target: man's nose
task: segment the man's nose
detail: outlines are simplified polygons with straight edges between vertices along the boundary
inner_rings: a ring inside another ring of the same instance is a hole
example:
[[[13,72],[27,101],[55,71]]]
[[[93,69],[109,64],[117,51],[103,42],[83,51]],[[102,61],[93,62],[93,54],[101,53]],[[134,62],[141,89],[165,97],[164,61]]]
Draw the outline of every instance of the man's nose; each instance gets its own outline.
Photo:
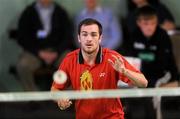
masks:
[[[92,40],[92,36],[90,35],[87,36],[87,41],[91,41]]]

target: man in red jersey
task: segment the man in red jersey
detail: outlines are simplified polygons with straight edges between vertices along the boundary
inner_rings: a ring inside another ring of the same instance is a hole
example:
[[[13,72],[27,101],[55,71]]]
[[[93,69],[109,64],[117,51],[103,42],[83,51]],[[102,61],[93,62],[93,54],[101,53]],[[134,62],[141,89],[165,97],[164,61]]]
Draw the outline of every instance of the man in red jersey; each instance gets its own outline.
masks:
[[[70,52],[64,59],[61,64],[59,68],[60,71],[64,71],[67,75],[67,80],[61,83],[53,82],[51,89],[51,91],[55,91],[62,90],[71,85],[74,90],[92,90],[113,89],[117,89],[117,85],[118,79],[130,85],[134,85],[140,87],[146,87],[148,82],[142,73],[136,69],[125,60],[124,57],[115,51],[106,48],[102,48],[100,45],[102,38],[102,28],[101,24],[97,21],[91,18],[87,18],[80,23],[78,27],[78,40],[80,44],[80,49]],[[76,115],[76,119],[124,119],[124,114],[122,106],[119,98],[104,98],[100,99],[86,99],[76,100],[75,103]],[[69,99],[61,99],[56,101],[60,109],[65,109],[69,107],[72,103]]]

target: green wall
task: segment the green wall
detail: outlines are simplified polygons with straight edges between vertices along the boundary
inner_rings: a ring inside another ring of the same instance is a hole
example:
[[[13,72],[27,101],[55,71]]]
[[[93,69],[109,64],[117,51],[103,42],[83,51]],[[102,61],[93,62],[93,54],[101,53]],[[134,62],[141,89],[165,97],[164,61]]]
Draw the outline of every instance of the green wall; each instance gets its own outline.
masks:
[[[179,7],[180,3],[180,0],[161,0],[161,2],[165,4],[169,9],[172,13],[175,19],[176,23],[176,25],[180,26],[180,5]]]
[[[7,31],[11,28],[16,27],[16,22],[18,17],[18,13],[22,10],[26,3],[26,0],[0,0],[0,24],[1,22],[0,29],[0,76],[0,90],[6,90],[2,88],[1,87],[4,86],[8,89],[10,88],[13,89],[17,89],[16,87],[12,87],[15,85],[13,85],[15,80],[12,80],[12,82],[11,82],[12,76],[8,75],[8,69],[9,65],[15,63],[16,59],[17,59],[17,55],[20,50],[20,49],[14,41],[8,39],[8,35]],[[7,85],[9,84],[8,83],[13,83],[11,87]]]
[[[0,61],[0,70],[2,69],[2,65],[5,65],[4,61],[6,62],[4,58],[7,58],[7,55],[12,55],[8,53],[6,49],[8,49],[12,47],[13,47],[11,43],[11,42],[8,41],[7,36],[7,32],[9,28],[14,27],[15,27],[15,24],[14,24],[16,21],[18,16],[17,16],[18,14],[17,13],[21,11],[21,10],[25,4],[20,0],[0,0],[0,24],[1,22],[0,29],[0,56],[1,54]]]

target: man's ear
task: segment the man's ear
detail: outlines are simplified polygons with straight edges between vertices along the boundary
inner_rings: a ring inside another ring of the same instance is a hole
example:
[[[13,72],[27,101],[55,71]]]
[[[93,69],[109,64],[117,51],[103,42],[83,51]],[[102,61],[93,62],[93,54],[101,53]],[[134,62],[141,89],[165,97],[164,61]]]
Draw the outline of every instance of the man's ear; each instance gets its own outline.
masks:
[[[101,43],[103,36],[101,34],[99,38],[99,43]]]
[[[136,25],[139,26],[140,24],[140,20],[136,20]]]
[[[78,34],[78,41],[80,44],[80,36]]]

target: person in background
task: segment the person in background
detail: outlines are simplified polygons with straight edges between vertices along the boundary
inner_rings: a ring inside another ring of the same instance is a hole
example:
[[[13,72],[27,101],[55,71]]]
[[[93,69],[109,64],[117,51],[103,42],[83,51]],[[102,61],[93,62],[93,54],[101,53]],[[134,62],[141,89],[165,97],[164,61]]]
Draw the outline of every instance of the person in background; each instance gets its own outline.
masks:
[[[117,18],[113,13],[111,9],[103,7],[98,4],[100,2],[97,0],[84,0],[85,4],[85,8],[78,13],[75,17],[75,27],[77,27],[80,21],[86,18],[93,18],[99,21],[102,25],[104,29],[103,32],[103,41],[101,43],[102,46],[115,50],[118,50],[120,47],[123,41],[122,31],[121,26],[119,23]],[[76,45],[78,48],[78,44],[76,40]]]
[[[171,84],[171,87],[176,87],[177,85],[178,76],[178,72],[174,57],[174,55],[172,49],[172,44],[170,39],[167,33],[163,28],[158,25],[158,15],[157,11],[153,7],[149,5],[145,5],[145,6],[138,8],[136,12],[136,19],[137,29],[135,29],[131,36],[131,38],[127,48],[127,53],[126,55],[134,57],[141,59],[141,70],[145,76],[148,80],[148,86],[149,88],[166,86],[167,84]],[[153,106],[152,102],[152,98],[142,98],[142,101],[141,99],[137,99],[138,103],[135,104],[139,105],[139,102],[143,103],[146,108],[142,107],[141,108],[144,112],[145,117],[144,118],[148,119],[152,119],[156,118],[156,113]],[[129,104],[130,109],[132,104]],[[133,111],[134,109],[130,110]]]
[[[88,18],[83,20],[79,23],[78,30],[78,41],[80,44],[80,48],[67,54],[66,56],[60,65],[58,71],[66,73],[67,79],[65,80],[62,76],[58,79],[54,79],[51,89],[51,91],[57,91],[66,89],[68,86],[72,86],[73,90],[87,91],[92,90],[113,89],[117,89],[117,84],[118,80],[128,83],[130,85],[134,85],[138,87],[146,87],[148,83],[147,80],[142,73],[127,62],[124,57],[115,51],[110,49],[101,47],[101,41],[103,41],[102,36],[103,29],[101,23],[94,19]],[[98,99],[76,100],[75,103],[76,115],[76,119],[106,119],[104,118],[113,119],[124,119],[124,114],[121,103],[119,98],[115,98],[109,99],[105,98],[103,99]],[[60,99],[56,101],[61,110],[63,110],[69,107],[73,103],[68,99]]]
[[[18,41],[19,45],[23,48],[23,51],[21,55],[17,64],[17,69],[18,75],[23,86],[24,90],[30,91],[39,90],[37,85],[35,83],[34,75],[37,70],[41,69],[45,68],[49,71],[53,71],[56,67],[56,63],[58,63],[61,56],[62,54],[63,56],[64,51],[69,50],[71,47],[72,37],[72,24],[67,12],[66,12],[64,8],[63,8],[52,0],[37,0],[30,5],[26,7],[22,13],[18,22]],[[41,83],[42,83],[46,80],[45,79],[41,79]],[[51,81],[47,81],[49,87]]]
[[[133,32],[133,31],[136,27],[135,10],[138,8],[142,7],[146,5],[151,5],[156,9],[158,17],[158,22],[163,29],[167,31],[174,30],[176,27],[174,18],[172,14],[168,8],[162,3],[158,0],[129,0],[129,4],[133,7],[128,8],[130,9],[127,17],[127,25],[129,32]]]

